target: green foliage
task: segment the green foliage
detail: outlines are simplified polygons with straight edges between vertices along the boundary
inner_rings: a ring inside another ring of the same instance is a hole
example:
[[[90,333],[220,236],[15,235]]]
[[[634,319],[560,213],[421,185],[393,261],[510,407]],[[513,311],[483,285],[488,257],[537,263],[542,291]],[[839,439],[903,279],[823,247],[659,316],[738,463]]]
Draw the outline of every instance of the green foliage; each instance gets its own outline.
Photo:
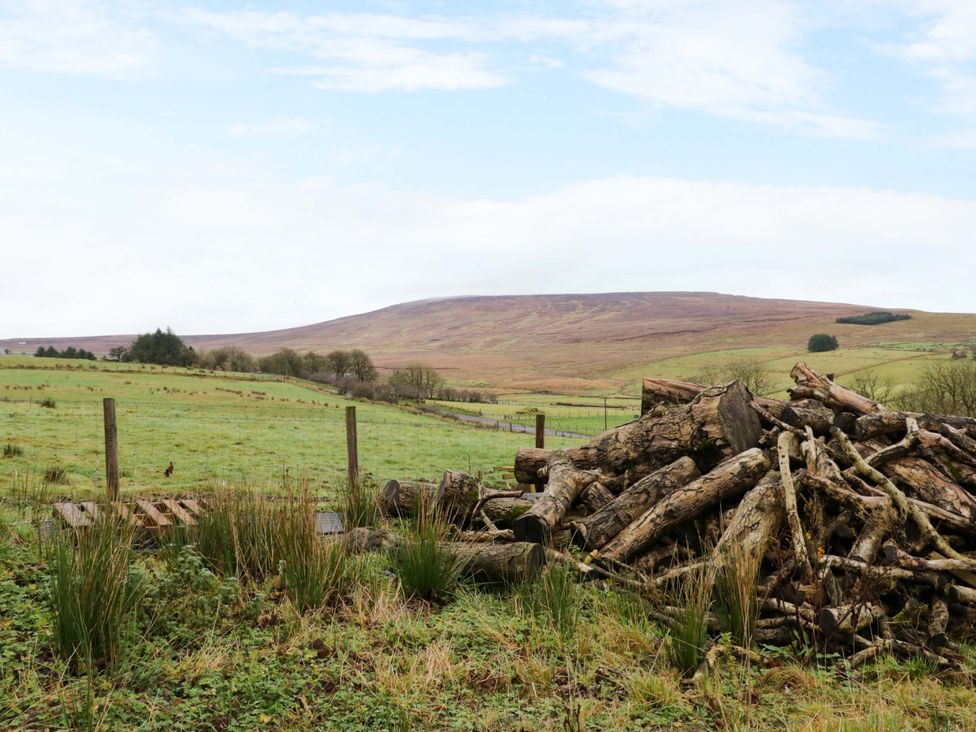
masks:
[[[367,527],[376,525],[380,514],[377,499],[378,487],[368,474],[361,477],[360,486],[354,486],[347,480],[342,499],[343,503],[341,512],[345,528]]]
[[[158,328],[155,332],[140,335],[129,347],[123,358],[127,360],[136,361],[142,363],[172,366],[190,366],[194,359],[194,352],[168,327],[165,332]]]
[[[35,353],[35,357],[59,358],[70,359],[96,360],[96,356],[91,352],[84,349],[77,349],[73,347],[69,347],[62,351],[59,351],[52,346],[47,347],[39,347]]]
[[[156,571],[151,582],[147,582],[146,592],[140,605],[141,609],[143,631],[148,637],[165,639],[176,648],[200,647],[219,619],[229,619],[240,592],[240,585],[234,577],[220,578],[210,571],[192,545],[186,544],[165,555],[161,570]]]
[[[835,336],[828,334],[820,333],[810,337],[808,341],[807,350],[812,353],[825,352],[835,350],[840,346]]]
[[[77,534],[63,533],[53,541],[47,561],[49,568],[48,604],[52,619],[52,631],[55,650],[75,670],[82,664],[91,672],[92,668],[112,667],[119,661],[130,635],[137,602],[143,589],[141,577],[132,571],[131,545],[133,529],[128,521],[115,520],[109,504],[100,507],[106,518]]]
[[[461,568],[459,561],[441,543],[447,535],[448,526],[442,517],[428,507],[421,505],[411,526],[393,554],[393,565],[405,596],[431,602],[442,602],[447,600],[453,592],[460,576]]]
[[[875,325],[912,319],[910,314],[896,314],[886,311],[875,311],[860,315],[841,317],[837,318],[835,322],[839,324],[871,325]]]
[[[277,573],[280,550],[279,522],[284,512],[280,506],[289,502],[268,500],[251,489],[217,491],[206,498],[208,509],[196,524],[191,535],[193,544],[210,569],[224,576],[234,576],[241,580],[248,579],[259,582]]]

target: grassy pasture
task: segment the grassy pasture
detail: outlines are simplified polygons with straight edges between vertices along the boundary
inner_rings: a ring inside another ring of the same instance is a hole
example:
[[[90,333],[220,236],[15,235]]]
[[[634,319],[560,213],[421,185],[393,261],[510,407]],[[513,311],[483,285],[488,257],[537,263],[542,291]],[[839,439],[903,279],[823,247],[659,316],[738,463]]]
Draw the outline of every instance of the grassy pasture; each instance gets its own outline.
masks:
[[[374,555],[357,560],[361,580],[337,608],[300,615],[275,576],[253,584],[211,574],[190,554],[174,562],[159,554],[133,557],[133,572],[144,580],[146,595],[118,668],[89,675],[72,673],[66,661],[52,654],[52,614],[47,605],[49,572],[31,520],[48,510],[49,495],[24,495],[13,482],[14,471],[39,475],[51,464],[66,466],[69,483],[48,490],[75,495],[99,493],[102,482],[101,397],[118,399],[123,487],[128,493],[194,489],[217,479],[280,489],[282,471],[309,476],[315,489],[328,492],[344,478],[343,407],[351,402],[297,383],[161,369],[75,366],[63,361],[4,361],[0,365],[38,365],[48,369],[0,368],[0,442],[22,446],[24,455],[0,460],[0,729],[336,730],[663,730],[667,729],[946,730],[970,728],[976,696],[973,687],[932,678],[925,663],[885,660],[856,671],[812,661],[800,650],[762,649],[763,666],[730,662],[700,684],[684,684],[669,661],[667,629],[647,619],[647,598],[636,598],[597,583],[576,585],[545,601],[525,588],[487,589],[464,583],[444,607],[405,599],[390,559]],[[385,405],[358,403],[362,463],[377,476],[433,477],[446,468],[486,470],[509,464],[516,447],[532,443],[532,436],[472,428]],[[496,405],[465,405],[497,415],[540,408],[551,426],[587,432],[603,428],[602,398],[512,393]],[[632,418],[633,399],[611,398],[610,424]],[[170,458],[178,468],[168,482],[160,474]],[[546,438],[553,447],[579,442]],[[39,405],[45,398],[56,402],[54,410]],[[532,412],[517,417],[534,424]]]
[[[319,489],[342,484],[345,472],[344,407],[357,405],[361,467],[377,478],[435,478],[447,469],[482,472],[488,481],[504,480],[496,468],[511,465],[516,448],[532,443],[531,436],[464,426],[387,405],[351,401],[304,384],[234,375],[213,375],[180,369],[89,368],[85,361],[80,369],[60,359],[37,359],[35,369],[5,368],[6,358],[0,356],[0,441],[22,447],[23,455],[0,461],[0,476],[11,482],[14,470],[40,474],[55,465],[65,468],[69,484],[52,488],[66,494],[79,495],[96,491],[103,481],[102,397],[113,396],[117,401],[123,491],[188,490],[218,480],[263,484],[279,479],[286,472],[293,477],[308,476]],[[171,459],[177,467],[172,478],[164,479],[161,473]],[[554,447],[568,445],[570,441],[549,438]],[[55,409],[41,407],[40,400],[54,400]],[[24,365],[14,358],[12,366]]]

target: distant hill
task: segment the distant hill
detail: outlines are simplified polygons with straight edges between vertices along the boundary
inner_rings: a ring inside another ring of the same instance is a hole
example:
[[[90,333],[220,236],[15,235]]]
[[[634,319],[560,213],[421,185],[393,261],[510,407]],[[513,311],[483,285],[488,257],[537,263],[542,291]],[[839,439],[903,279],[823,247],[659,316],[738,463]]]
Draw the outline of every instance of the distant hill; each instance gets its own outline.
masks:
[[[919,311],[884,309],[913,315],[911,319],[870,327],[834,323],[837,317],[857,315],[876,308],[859,305],[768,299],[699,292],[652,292],[563,295],[460,297],[404,303],[375,311],[290,329],[242,334],[185,336],[185,340],[198,350],[233,344],[260,356],[283,347],[324,352],[337,348],[361,348],[370,353],[381,368],[392,368],[413,360],[423,360],[442,370],[452,381],[483,382],[494,386],[569,389],[620,383],[620,374],[642,364],[698,353],[731,349],[779,347],[802,352],[811,333],[835,333],[844,348],[897,343],[922,348],[929,344],[965,343],[976,334],[976,315],[924,313]],[[33,352],[39,345],[74,346],[100,353],[133,340],[130,335],[83,338],[43,338],[0,341],[0,346],[15,352]]]

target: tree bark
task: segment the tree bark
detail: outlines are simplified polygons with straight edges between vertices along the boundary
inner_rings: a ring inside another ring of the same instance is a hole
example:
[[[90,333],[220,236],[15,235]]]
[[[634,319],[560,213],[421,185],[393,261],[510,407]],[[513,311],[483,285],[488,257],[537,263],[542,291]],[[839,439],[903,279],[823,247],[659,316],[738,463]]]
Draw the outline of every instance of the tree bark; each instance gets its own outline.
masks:
[[[699,515],[703,509],[721,500],[735,497],[754,485],[770,466],[770,458],[759,448],[752,448],[727,460],[705,475],[678,489],[652,507],[618,534],[614,539],[605,546],[598,556],[607,562],[622,562],[641,552],[671,529]]]
[[[460,562],[462,571],[477,580],[487,582],[516,583],[522,581],[532,581],[537,578],[546,561],[543,547],[535,543],[520,542],[506,543],[469,543],[441,542],[440,545]],[[350,550],[357,553],[367,551],[394,552],[403,545],[403,539],[390,531],[365,527],[353,529],[346,535]]]
[[[604,508],[586,517],[572,522],[573,537],[576,544],[591,550],[601,548],[624,528],[653,505],[679,488],[700,475],[693,460],[688,457],[683,457],[643,478],[625,490]]]
[[[865,414],[857,419],[854,437],[861,441],[880,436],[904,434],[906,430],[906,421],[913,418],[922,429],[939,432],[943,425],[947,425],[970,436],[976,431],[976,419],[965,417],[912,412],[879,412],[881,413]]]
[[[609,475],[619,475],[636,466],[640,466],[650,472],[686,455],[694,457],[699,465],[708,468],[725,458],[742,452],[757,445],[762,432],[758,417],[750,405],[751,395],[739,381],[706,389],[685,407],[677,407],[660,416],[648,414],[640,419],[604,433],[585,446],[565,451],[578,469],[598,469]],[[545,450],[524,447],[517,452],[515,463],[515,478],[520,482],[531,483],[539,480],[539,470],[544,467],[552,452]]]
[[[721,567],[729,556],[735,556],[735,552],[756,557],[761,561],[765,556],[771,541],[777,534],[785,516],[780,473],[776,471],[769,471],[740,501],[731,521],[711,553],[711,567],[716,568]]]
[[[926,461],[916,457],[905,457],[885,464],[880,468],[881,472],[906,489],[906,493],[924,501],[940,507],[972,522],[976,516],[976,500],[964,489]]]
[[[553,531],[579,496],[583,489],[600,478],[597,472],[579,470],[566,453],[558,451],[552,454],[548,463],[548,481],[545,492],[534,503],[530,509],[515,520],[513,530],[517,541],[531,541],[546,545],[551,545]]]

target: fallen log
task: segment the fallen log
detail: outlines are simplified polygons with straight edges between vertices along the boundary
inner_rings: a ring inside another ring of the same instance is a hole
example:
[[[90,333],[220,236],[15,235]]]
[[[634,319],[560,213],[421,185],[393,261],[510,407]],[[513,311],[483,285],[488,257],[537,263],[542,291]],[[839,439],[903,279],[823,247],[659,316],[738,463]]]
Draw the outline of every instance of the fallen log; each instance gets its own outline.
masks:
[[[642,467],[646,474],[685,455],[693,457],[704,470],[723,459],[742,452],[757,445],[762,432],[758,416],[750,406],[752,398],[745,386],[736,381],[726,385],[705,389],[688,405],[671,409],[662,415],[648,414],[635,421],[604,433],[586,445],[564,451],[576,467],[585,470],[597,469],[608,475],[619,475],[636,466]],[[514,466],[516,481],[533,484],[540,479],[540,470],[545,466],[553,452],[537,448],[522,448],[517,453]]]
[[[377,506],[384,515],[395,517],[407,517],[415,515],[419,505],[431,506],[438,485],[432,482],[403,480],[388,480],[377,499]]]
[[[862,415],[857,419],[853,437],[860,441],[882,436],[904,434],[906,430],[906,421],[910,419],[915,420],[922,429],[939,432],[944,424],[969,436],[976,434],[976,419],[967,417],[911,412],[881,412]]]
[[[513,530],[517,541],[531,541],[547,546],[552,543],[552,533],[583,490],[600,478],[600,474],[594,471],[584,471],[577,468],[567,453],[558,451],[553,453],[548,462],[548,481],[543,495],[533,503],[530,509],[517,518],[513,523]]]
[[[645,414],[655,406],[662,404],[685,404],[690,402],[707,388],[697,383],[660,378],[645,377],[642,382],[641,415]]]
[[[652,507],[624,529],[596,555],[606,562],[623,562],[645,549],[671,529],[699,515],[703,509],[721,500],[737,497],[755,484],[770,468],[770,460],[766,453],[758,448],[752,448],[726,460],[708,473],[675,491]]]
[[[419,491],[416,496],[428,501],[427,505],[439,511],[444,519],[463,528],[469,525],[483,513],[488,522],[498,528],[510,528],[516,519],[532,507],[533,501],[505,492],[500,492],[496,495],[486,488],[474,477],[463,473],[446,471],[438,487],[428,493],[427,484],[415,484]],[[400,516],[413,516],[423,504],[409,498],[405,500],[398,495],[398,504],[404,505]]]
[[[803,362],[798,362],[791,371],[790,375],[796,383],[795,387],[789,390],[791,399],[814,399],[823,403],[839,412],[850,411],[860,415],[879,413],[887,411],[882,405],[849,389],[836,384],[825,376],[819,374],[811,369]]]
[[[680,487],[699,476],[699,472],[693,460],[688,457],[683,457],[670,464],[657,470],[626,489],[610,503],[603,508],[588,516],[572,522],[573,540],[578,545],[591,550],[601,548],[624,528],[653,505]]]
[[[438,544],[459,562],[462,573],[469,575],[475,580],[492,583],[513,583],[535,580],[546,563],[545,551],[540,544],[525,542],[499,543],[474,543],[445,541]],[[345,537],[351,551],[358,553],[370,551],[393,553],[403,546],[404,539],[391,531],[366,527],[351,529]]]
[[[784,518],[784,509],[781,474],[776,471],[769,471],[760,480],[758,484],[746,493],[739,503],[731,520],[711,554],[711,567],[715,569],[720,568],[730,558],[736,559],[740,556],[748,556],[758,558],[756,567],[766,555],[770,542],[777,534]]]

